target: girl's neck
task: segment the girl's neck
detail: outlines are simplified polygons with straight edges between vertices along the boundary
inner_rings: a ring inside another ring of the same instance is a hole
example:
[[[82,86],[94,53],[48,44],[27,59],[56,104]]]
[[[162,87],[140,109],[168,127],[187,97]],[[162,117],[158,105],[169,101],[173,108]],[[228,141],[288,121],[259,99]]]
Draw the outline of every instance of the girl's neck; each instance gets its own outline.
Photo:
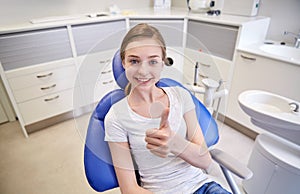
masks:
[[[157,101],[162,98],[165,94],[164,90],[155,86],[154,86],[148,90],[142,91],[144,90],[132,90],[129,94],[128,99],[129,103],[133,105],[137,104],[141,104],[145,103],[150,104]]]
[[[160,117],[163,110],[167,107],[169,107],[169,100],[164,90],[155,86],[153,89],[145,91],[131,91],[128,97],[128,103],[131,109],[132,110],[138,114],[145,117],[150,118],[158,118]]]

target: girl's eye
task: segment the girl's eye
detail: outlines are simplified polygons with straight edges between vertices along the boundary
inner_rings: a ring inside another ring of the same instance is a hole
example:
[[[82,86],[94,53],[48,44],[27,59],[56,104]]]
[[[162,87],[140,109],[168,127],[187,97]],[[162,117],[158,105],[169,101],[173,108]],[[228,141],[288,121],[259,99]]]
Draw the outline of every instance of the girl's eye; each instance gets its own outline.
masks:
[[[159,62],[156,60],[150,60],[149,63],[151,65],[155,65]]]
[[[139,64],[139,61],[134,59],[132,59],[129,61],[131,65],[134,65]]]

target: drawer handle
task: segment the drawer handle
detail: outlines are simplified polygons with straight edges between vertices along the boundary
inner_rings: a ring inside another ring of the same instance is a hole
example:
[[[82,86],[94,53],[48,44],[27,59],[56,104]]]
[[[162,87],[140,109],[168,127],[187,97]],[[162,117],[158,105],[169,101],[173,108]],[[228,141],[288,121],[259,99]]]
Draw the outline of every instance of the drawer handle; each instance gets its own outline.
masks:
[[[40,89],[42,90],[46,90],[56,87],[56,84],[53,84],[53,85],[45,87],[41,87]]]
[[[59,98],[59,95],[55,96],[51,98],[47,98],[43,100],[46,102],[52,101]]]
[[[101,64],[109,63],[111,60],[109,59],[107,60],[102,60],[98,62]]]
[[[208,76],[204,75],[200,73],[199,72],[199,76],[203,78],[208,78]]]
[[[247,60],[256,61],[256,58],[252,57],[249,57],[241,54],[241,57]]]
[[[113,82],[113,80],[109,80],[111,81],[101,82],[104,84],[109,84]]]
[[[211,67],[211,65],[210,64],[200,63],[200,65],[207,67]]]
[[[101,74],[105,74],[113,72],[111,71],[113,70],[109,70],[101,72]]]
[[[48,77],[53,75],[53,73],[51,71],[50,73],[42,75],[38,75],[35,77],[39,78],[43,78]]]

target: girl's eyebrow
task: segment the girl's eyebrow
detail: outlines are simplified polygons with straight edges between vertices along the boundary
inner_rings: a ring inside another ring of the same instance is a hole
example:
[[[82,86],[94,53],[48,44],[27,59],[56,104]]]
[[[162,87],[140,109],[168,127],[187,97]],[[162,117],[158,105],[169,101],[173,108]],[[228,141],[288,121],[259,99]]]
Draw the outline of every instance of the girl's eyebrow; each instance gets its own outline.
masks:
[[[141,58],[139,56],[133,55],[128,55],[128,57],[135,58]]]
[[[128,56],[128,57],[135,58],[140,58],[140,57],[133,54],[129,55]],[[161,56],[158,55],[150,55],[152,56],[148,56],[148,58],[156,58]]]
[[[153,55],[151,56],[147,57],[149,58],[156,58],[161,56],[158,55]]]

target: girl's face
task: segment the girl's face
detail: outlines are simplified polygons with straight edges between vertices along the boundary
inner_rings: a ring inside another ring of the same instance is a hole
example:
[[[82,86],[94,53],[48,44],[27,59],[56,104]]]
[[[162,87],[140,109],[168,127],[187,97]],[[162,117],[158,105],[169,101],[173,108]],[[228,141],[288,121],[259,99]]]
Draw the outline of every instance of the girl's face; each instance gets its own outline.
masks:
[[[150,39],[144,39],[132,42],[127,45],[125,53],[125,57],[123,63],[125,70],[126,76],[129,81],[132,85],[131,87],[137,89],[146,89],[153,85],[160,79],[160,75],[164,65],[162,57],[162,49],[158,43],[154,40]]]

